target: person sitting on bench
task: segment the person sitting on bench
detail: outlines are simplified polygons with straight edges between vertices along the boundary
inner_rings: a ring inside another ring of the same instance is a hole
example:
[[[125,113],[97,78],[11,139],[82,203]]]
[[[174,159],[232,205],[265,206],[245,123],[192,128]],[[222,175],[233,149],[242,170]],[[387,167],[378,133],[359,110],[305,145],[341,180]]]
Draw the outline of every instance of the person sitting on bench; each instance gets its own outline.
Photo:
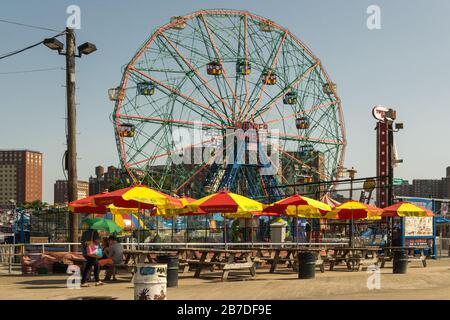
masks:
[[[111,279],[111,275],[113,276],[113,280],[116,280],[115,274],[116,273],[112,271],[115,269],[115,265],[119,265],[122,264],[123,260],[123,248],[122,244],[118,242],[116,236],[112,235],[108,238],[109,243],[109,247],[107,248],[109,249],[108,256],[112,261],[112,265],[108,265],[108,267],[106,271],[105,280],[105,281],[109,281]]]

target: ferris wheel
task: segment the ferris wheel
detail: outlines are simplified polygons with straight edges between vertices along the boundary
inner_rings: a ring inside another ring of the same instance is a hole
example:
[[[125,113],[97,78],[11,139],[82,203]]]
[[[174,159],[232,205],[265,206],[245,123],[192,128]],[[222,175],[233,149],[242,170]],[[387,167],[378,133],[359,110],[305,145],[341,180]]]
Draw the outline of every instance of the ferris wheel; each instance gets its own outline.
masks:
[[[343,161],[345,144],[345,131],[340,100],[336,91],[336,86],[330,79],[318,58],[288,30],[272,21],[246,11],[228,10],[201,10],[185,16],[172,17],[168,23],[155,30],[125,67],[120,86],[110,90],[110,98],[116,101],[112,116],[120,162],[133,179],[166,191],[197,196],[222,189],[226,189],[256,198],[279,197],[290,190],[276,187],[297,183],[331,180],[337,177]],[[263,134],[270,137],[274,131],[278,140],[267,150],[260,147],[257,140],[256,151],[268,156],[276,153],[279,158],[279,169],[273,175],[261,174],[262,166],[258,161],[252,165],[241,165],[229,160],[214,161],[225,153],[228,147],[224,141],[230,129],[247,130],[251,128],[258,136]],[[173,154],[184,158],[195,149],[204,151],[198,161],[191,163],[174,163]],[[189,130],[201,131],[201,139],[190,139]],[[177,146],[182,139],[189,142],[182,150]]]

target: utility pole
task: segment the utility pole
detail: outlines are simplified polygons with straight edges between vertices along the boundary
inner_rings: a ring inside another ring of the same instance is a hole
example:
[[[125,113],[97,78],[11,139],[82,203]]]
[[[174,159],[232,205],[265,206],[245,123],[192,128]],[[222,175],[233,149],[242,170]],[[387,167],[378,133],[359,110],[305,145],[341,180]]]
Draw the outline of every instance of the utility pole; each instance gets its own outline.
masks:
[[[75,44],[75,37],[74,30],[70,28],[66,28],[65,32],[66,38],[66,49],[63,53],[64,46],[56,37],[44,39],[43,44],[52,50],[57,50],[59,55],[66,55],[66,83],[67,105],[67,151],[65,155],[67,164],[66,169],[68,172],[68,203],[77,200],[78,196],[77,184],[78,180],[77,173],[76,133],[76,109],[75,92],[76,88],[75,79],[75,57],[81,58],[82,55],[88,55],[97,50],[94,44],[87,42],[78,47],[78,53],[76,53]],[[75,214],[69,214],[70,242],[74,243],[78,243],[78,216]],[[78,245],[71,246],[77,252]]]
[[[67,155],[66,153],[68,168],[67,166],[68,176],[68,202],[76,201],[78,197],[77,186],[77,164],[76,141],[76,109],[75,92],[76,88],[75,83],[75,38],[73,29],[66,28],[66,79],[67,101]],[[70,234],[70,242],[74,243],[78,243],[78,215],[74,214],[69,214]],[[77,252],[77,246],[73,246],[73,251]]]

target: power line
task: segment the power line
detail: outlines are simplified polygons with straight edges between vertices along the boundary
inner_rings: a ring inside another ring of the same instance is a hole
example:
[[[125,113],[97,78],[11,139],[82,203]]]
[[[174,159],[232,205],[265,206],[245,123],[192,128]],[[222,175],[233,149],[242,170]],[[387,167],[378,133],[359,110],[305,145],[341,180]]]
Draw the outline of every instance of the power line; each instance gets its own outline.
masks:
[[[4,72],[0,72],[0,75],[19,74],[29,73],[40,72],[48,71],[61,70],[65,70],[65,68],[61,67],[56,67],[52,68],[48,68],[38,69],[28,70],[16,71]]]
[[[42,30],[49,31],[53,31],[58,32],[60,31],[55,29],[44,27],[27,24],[11,21],[3,19],[0,19],[0,22],[16,25],[32,28]]]
[[[12,56],[23,52],[33,48],[43,43],[44,41],[45,40],[41,40],[41,41],[26,47],[22,49],[17,50],[1,55],[0,56],[0,60],[7,58]],[[63,31],[58,34],[52,37],[53,38],[59,37],[65,33],[65,31]]]

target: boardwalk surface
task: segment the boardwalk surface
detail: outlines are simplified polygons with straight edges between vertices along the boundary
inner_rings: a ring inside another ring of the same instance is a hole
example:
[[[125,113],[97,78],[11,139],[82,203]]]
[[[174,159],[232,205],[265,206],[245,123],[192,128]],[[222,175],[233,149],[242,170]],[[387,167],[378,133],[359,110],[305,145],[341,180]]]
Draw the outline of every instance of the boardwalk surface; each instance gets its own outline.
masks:
[[[221,272],[207,273],[200,279],[193,278],[193,272],[180,275],[179,286],[175,288],[169,288],[167,293],[168,299],[224,299],[228,300],[237,299],[385,299],[450,299],[450,258],[445,258],[438,261],[430,261],[429,266],[425,268],[413,265],[408,268],[408,275],[394,275],[390,265],[381,270],[381,290],[368,290],[367,285],[367,280],[370,275],[366,272],[350,272],[343,268],[332,272],[328,271],[324,273],[316,272],[316,279],[310,280],[299,280],[293,272],[270,274],[268,270],[258,269],[256,278],[250,280],[244,275],[236,280],[227,282],[221,282]],[[118,282],[111,282],[99,287],[82,288],[78,290],[70,290],[66,288],[66,275],[27,276],[9,275],[0,275],[0,299],[67,299],[85,296],[111,296],[118,299],[133,299],[133,288],[128,275],[120,276]]]

